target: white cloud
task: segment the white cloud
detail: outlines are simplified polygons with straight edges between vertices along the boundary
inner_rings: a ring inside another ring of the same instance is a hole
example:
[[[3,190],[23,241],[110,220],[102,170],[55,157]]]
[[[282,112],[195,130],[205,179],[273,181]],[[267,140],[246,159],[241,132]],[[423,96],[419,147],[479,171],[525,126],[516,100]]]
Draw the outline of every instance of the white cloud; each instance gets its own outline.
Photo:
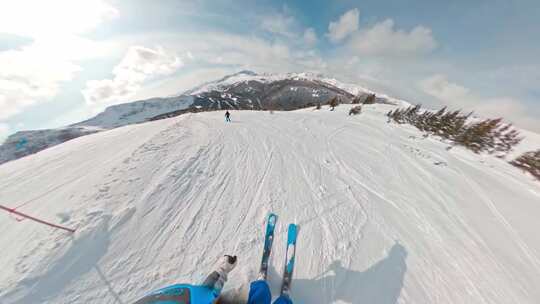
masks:
[[[317,35],[314,29],[312,28],[307,28],[304,32],[303,37],[304,41],[307,46],[312,46],[316,44],[318,40]]]
[[[493,70],[483,70],[479,73],[477,72],[475,76],[479,79],[485,79],[492,83],[497,84],[496,90],[507,92],[511,92],[511,94],[534,94],[535,91],[538,96],[538,85],[540,82],[540,63],[528,62],[530,63],[519,65],[497,65]]]
[[[348,45],[351,50],[366,55],[399,56],[406,56],[430,52],[437,47],[437,43],[433,37],[431,29],[421,26],[417,26],[408,32],[400,29],[394,29],[394,22],[391,18],[376,24],[372,27],[368,29],[359,31],[353,35]]]
[[[113,69],[113,79],[94,80],[88,81],[85,88],[82,92],[85,99],[88,104],[116,102],[131,96],[139,90],[144,83],[156,77],[172,74],[184,64],[177,56],[168,54],[161,48],[152,49],[141,46],[131,46],[122,61]]]
[[[335,43],[341,41],[354,32],[358,31],[359,21],[359,10],[355,8],[348,11],[340,17],[338,21],[330,22],[328,29],[329,31],[327,35],[331,41]]]
[[[294,27],[296,26],[296,22],[293,16],[280,13],[281,14],[276,14],[262,17],[261,27],[268,32],[277,34],[282,35],[289,38],[293,38],[296,37],[296,32],[295,34]]]
[[[465,99],[467,99],[470,94],[470,90],[464,87],[454,83],[449,82],[446,76],[441,74],[437,74],[422,80],[418,83],[423,92],[427,94],[437,98],[441,100],[447,101],[452,100],[459,101]]]
[[[2,123],[0,123],[0,144],[7,138],[10,133],[10,129],[9,125]]]
[[[521,101],[510,97],[485,97],[474,94],[470,89],[455,83],[450,82],[445,75],[437,74],[422,80],[418,84],[420,89],[425,93],[437,99],[444,104],[452,108],[462,109],[466,111],[473,111],[481,116],[493,118],[496,117],[502,117],[517,124],[535,131],[540,131],[540,124],[534,114],[527,110]]]
[[[317,42],[317,36],[315,30],[312,28],[303,28],[296,19],[290,12],[290,11],[285,5],[283,12],[261,16],[262,21],[260,27],[267,32],[275,34],[280,38],[285,38],[291,43],[297,43],[298,48],[311,47]],[[305,46],[301,44],[302,42],[306,45]]]
[[[52,0],[46,1],[24,0],[18,0],[3,4],[0,13],[0,27],[4,33],[8,33],[36,38],[37,37],[60,36],[67,34],[74,34],[83,32],[92,29],[102,22],[118,15],[118,11],[103,0]]]
[[[259,72],[300,72],[304,71],[321,72],[325,64],[318,51],[306,48],[303,39],[267,39],[252,35],[242,35],[225,32],[199,32],[195,33],[165,33],[158,36],[155,35],[142,43],[147,44],[156,44],[157,42],[167,50],[174,50],[176,54],[184,54],[191,52],[193,59],[185,60],[186,71],[191,71],[200,68],[208,68],[225,69],[229,71],[237,71],[243,69],[247,69]]]
[[[298,41],[268,40],[252,36],[248,36],[225,33],[201,33],[197,36],[187,35],[182,37],[176,36],[169,38],[172,40],[170,47],[180,52],[185,51],[183,48],[187,46],[195,56],[197,60],[192,63],[194,65],[209,66],[228,68],[234,67],[237,69],[250,69],[260,72],[270,72],[319,71],[325,64],[316,51],[306,49],[298,45]]]
[[[117,14],[116,10],[101,0],[63,0],[41,1],[21,0],[11,2],[3,5],[0,11],[0,28],[2,32],[31,38],[32,42],[19,49],[10,49],[0,52],[0,117],[0,121],[9,118],[21,112],[26,108],[35,104],[48,101],[57,95],[62,83],[70,81],[81,68],[76,61],[84,59],[93,58],[103,55],[106,49],[105,45],[76,35],[92,29],[105,20]]]
[[[66,60],[57,54],[54,54],[52,50],[38,43],[35,43],[20,50],[11,50],[0,53],[0,85],[0,120],[8,118],[20,112],[25,108],[34,104],[45,101],[55,96],[58,92],[61,83],[72,79],[74,74],[81,69],[70,60]]]
[[[139,100],[152,98],[158,96],[167,96],[178,95],[184,92],[211,80],[219,79],[233,73],[238,72],[238,69],[233,67],[201,67],[195,68],[191,67],[189,70],[185,69],[173,76],[165,78],[140,91],[133,96],[133,100]]]

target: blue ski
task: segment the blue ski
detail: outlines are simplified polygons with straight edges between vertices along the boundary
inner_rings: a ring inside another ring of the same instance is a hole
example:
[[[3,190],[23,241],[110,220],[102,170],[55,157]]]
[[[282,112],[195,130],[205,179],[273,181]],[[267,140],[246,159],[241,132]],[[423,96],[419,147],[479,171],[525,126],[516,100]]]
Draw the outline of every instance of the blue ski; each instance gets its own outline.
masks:
[[[268,268],[270,253],[271,253],[272,245],[274,237],[274,232],[277,220],[277,215],[272,213],[268,215],[265,234],[264,246],[261,264],[260,267],[259,278],[265,280],[266,280]]]
[[[298,230],[298,226],[294,224],[290,224],[288,228],[287,243],[287,247],[285,263],[284,271],[282,280],[281,291],[281,295],[288,295],[290,291],[294,268],[296,247],[296,243]]]

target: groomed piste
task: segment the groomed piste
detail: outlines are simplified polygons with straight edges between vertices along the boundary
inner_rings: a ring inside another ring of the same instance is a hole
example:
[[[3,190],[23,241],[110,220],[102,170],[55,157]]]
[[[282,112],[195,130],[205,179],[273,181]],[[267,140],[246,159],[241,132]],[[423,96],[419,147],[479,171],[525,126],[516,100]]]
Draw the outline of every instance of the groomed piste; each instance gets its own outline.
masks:
[[[346,116],[351,105],[340,105],[334,110],[309,108],[290,112],[231,111],[232,123],[225,123],[223,111],[182,115],[174,118],[127,126],[82,137],[0,166],[0,201],[10,207],[29,202],[18,210],[75,229],[72,234],[0,212],[0,303],[131,303],[150,291],[178,282],[196,282],[204,278],[216,259],[225,253],[238,255],[239,261],[224,290],[226,296],[237,300],[244,297],[249,282],[256,278],[261,256],[265,220],[270,211],[280,215],[280,223],[296,223],[302,228],[297,241],[296,263],[291,295],[295,303],[540,303],[540,221],[540,184],[505,161],[492,156],[478,155],[457,146],[447,151],[448,144],[431,137],[425,138],[412,126],[387,123],[386,112],[394,107],[387,105],[365,105],[360,116]],[[278,293],[285,252],[286,224],[277,226],[268,277],[273,291]]]

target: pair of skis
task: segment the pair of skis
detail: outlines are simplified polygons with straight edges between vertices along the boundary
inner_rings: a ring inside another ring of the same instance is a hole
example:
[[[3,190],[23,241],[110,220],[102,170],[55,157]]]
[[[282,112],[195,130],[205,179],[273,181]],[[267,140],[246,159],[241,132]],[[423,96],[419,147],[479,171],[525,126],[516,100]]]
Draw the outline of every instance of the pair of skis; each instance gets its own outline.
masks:
[[[285,260],[285,263],[280,292],[281,295],[289,295],[294,268],[296,248],[296,242],[298,230],[298,226],[294,224],[290,224],[288,227],[287,240],[287,248]],[[277,220],[277,215],[270,213],[267,219],[263,252],[259,275],[261,279],[266,280],[267,277],[268,265],[274,237],[274,233]]]

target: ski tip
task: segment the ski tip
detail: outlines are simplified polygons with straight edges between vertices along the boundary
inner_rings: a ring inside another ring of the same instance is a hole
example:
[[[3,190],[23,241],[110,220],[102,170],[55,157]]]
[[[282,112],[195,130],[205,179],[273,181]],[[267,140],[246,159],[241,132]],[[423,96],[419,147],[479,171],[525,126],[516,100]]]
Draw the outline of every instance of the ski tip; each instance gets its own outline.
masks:
[[[274,226],[276,223],[277,219],[277,215],[276,215],[272,213],[271,212],[268,216],[267,221],[268,224],[272,226]]]
[[[292,241],[293,239],[295,243],[296,242],[296,238],[298,233],[298,229],[299,227],[295,224],[289,224],[288,229],[288,239]]]

